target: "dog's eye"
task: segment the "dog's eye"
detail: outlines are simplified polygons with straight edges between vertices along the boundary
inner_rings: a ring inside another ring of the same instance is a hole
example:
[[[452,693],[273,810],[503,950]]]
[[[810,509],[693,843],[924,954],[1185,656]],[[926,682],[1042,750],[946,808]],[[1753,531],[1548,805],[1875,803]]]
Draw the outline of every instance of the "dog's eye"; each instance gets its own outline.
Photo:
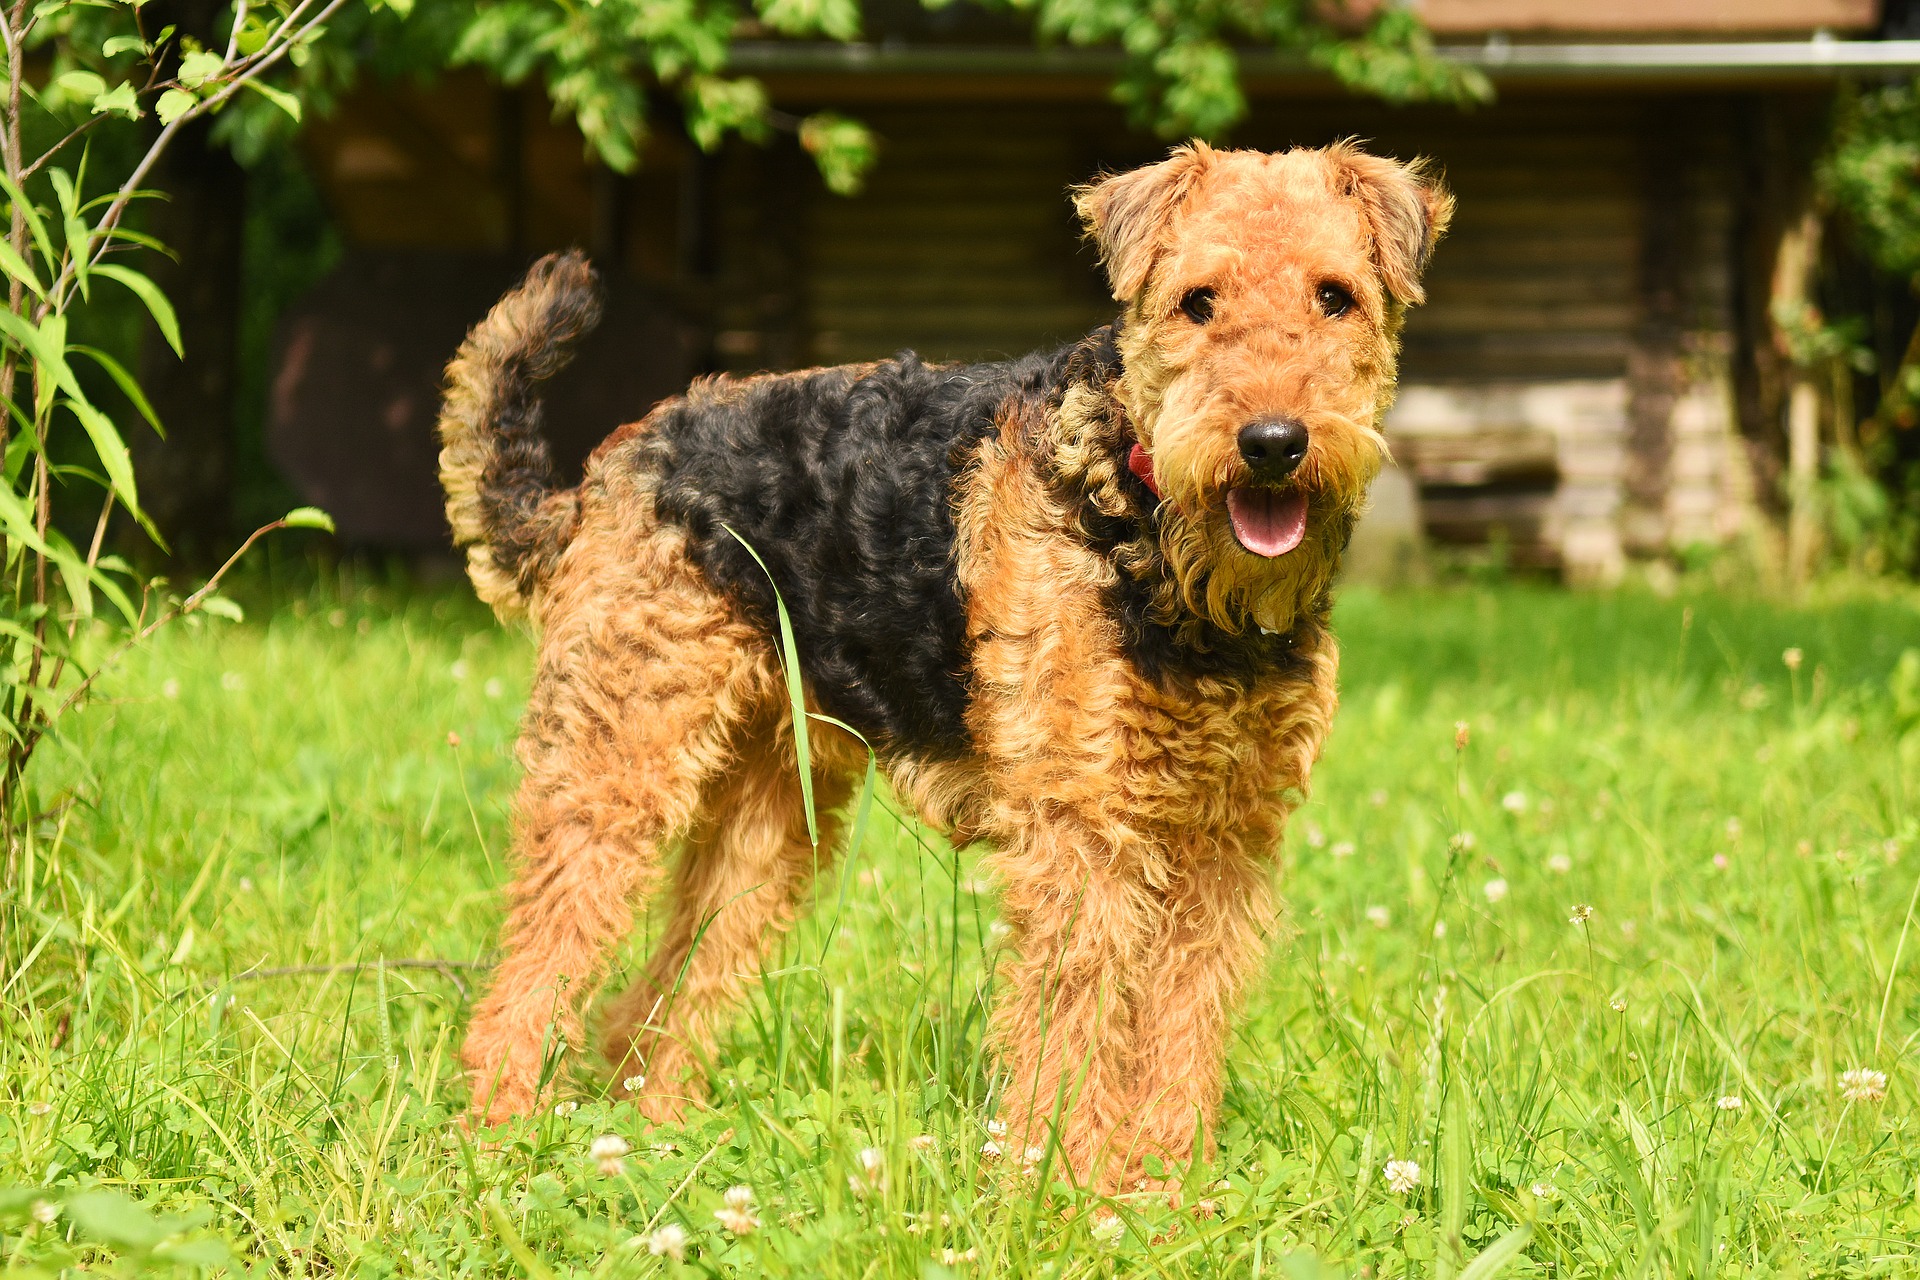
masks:
[[[1354,307],[1355,302],[1351,294],[1340,286],[1330,283],[1323,283],[1317,290],[1316,299],[1319,309],[1330,318],[1337,318],[1345,314]]]
[[[1205,324],[1213,317],[1216,292],[1213,288],[1203,286],[1188,291],[1179,301],[1179,310],[1196,324]]]

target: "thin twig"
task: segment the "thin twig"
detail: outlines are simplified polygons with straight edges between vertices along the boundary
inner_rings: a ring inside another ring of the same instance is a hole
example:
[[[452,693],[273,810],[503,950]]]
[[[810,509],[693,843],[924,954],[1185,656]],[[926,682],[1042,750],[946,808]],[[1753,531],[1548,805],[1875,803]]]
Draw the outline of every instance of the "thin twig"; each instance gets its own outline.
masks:
[[[223,59],[223,63],[234,64],[238,49],[238,40],[247,18],[249,6],[246,0],[237,0],[234,18],[230,32],[229,43]]]
[[[143,642],[160,628],[199,609],[214,591],[225,574],[230,571],[256,542],[268,533],[288,527],[285,519],[272,522],[255,530],[201,588],[190,595],[174,609],[161,613],[112,651],[83,679],[79,682],[49,720],[57,719],[71,709],[86,693],[95,681],[110,668],[117,659]]]
[[[73,129],[64,137],[50,147],[37,159],[23,168],[15,178],[16,185],[20,185],[24,191],[24,183],[29,179],[68,145],[108,118],[105,114],[93,116]]]

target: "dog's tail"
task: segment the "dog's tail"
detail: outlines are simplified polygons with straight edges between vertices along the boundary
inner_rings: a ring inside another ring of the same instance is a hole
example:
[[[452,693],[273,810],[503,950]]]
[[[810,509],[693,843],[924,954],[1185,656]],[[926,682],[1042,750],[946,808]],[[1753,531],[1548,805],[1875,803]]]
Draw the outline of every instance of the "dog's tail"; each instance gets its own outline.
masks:
[[[550,451],[541,433],[541,409],[534,388],[566,365],[572,345],[599,321],[600,309],[594,273],[583,255],[575,251],[543,257],[468,335],[449,367],[438,433],[442,446],[439,465],[454,542],[467,549],[468,571],[478,594],[503,616],[526,609],[574,533],[580,512],[576,490],[559,490]]]

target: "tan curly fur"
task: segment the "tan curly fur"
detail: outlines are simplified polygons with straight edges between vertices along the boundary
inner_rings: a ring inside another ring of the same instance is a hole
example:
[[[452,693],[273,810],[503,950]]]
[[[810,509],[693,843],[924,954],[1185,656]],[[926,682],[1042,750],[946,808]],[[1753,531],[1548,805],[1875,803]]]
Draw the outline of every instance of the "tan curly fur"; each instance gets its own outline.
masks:
[[[1178,1163],[1218,1115],[1228,1023],[1276,922],[1273,856],[1335,715],[1338,652],[1327,622],[1333,572],[1386,448],[1379,426],[1393,394],[1399,324],[1452,204],[1429,173],[1341,146],[1272,155],[1191,146],[1164,162],[1082,187],[1075,196],[1124,310],[1113,359],[1047,395],[1009,395],[952,480],[952,564],[965,613],[965,745],[956,752],[882,747],[895,792],[956,839],[986,838],[1016,956],[1000,968],[992,1035],[1005,1073],[996,1095],[1011,1150],[1057,1138],[1072,1171],[1108,1189],[1136,1181],[1150,1155]],[[526,775],[514,808],[518,857],[498,974],[475,1014],[464,1052],[480,1118],[523,1114],[540,1104],[555,1052],[584,1043],[584,1006],[677,846],[680,855],[665,933],[643,973],[605,1012],[603,1047],[649,1117],[668,1122],[698,1103],[719,1020],[799,909],[833,842],[807,840],[785,688],[766,617],[702,566],[716,533],[667,518],[666,405],[597,451],[580,488],[562,494],[504,484],[496,437],[578,311],[582,269],[546,266],[473,333],[451,371],[443,463],[456,535],[470,545],[475,587],[498,607],[530,602],[543,633],[519,754]],[[1226,493],[1250,480],[1235,436],[1247,422],[1280,413],[1306,424],[1311,443],[1288,483],[1308,496],[1305,540],[1272,559],[1242,548],[1228,516]],[[684,404],[725,426],[769,389],[848,385],[805,373],[702,384]],[[812,755],[823,810],[842,802],[866,755],[849,736],[816,728]],[[1141,660],[1141,626],[1173,636],[1167,663]],[[1202,284],[1216,294],[1210,322],[1182,314],[1181,298]],[[1158,504],[1128,468],[1133,443],[1151,455]],[[1351,294],[1352,312],[1313,309],[1328,282]],[[502,511],[519,540],[503,564]],[[1144,599],[1144,620],[1117,605]]]

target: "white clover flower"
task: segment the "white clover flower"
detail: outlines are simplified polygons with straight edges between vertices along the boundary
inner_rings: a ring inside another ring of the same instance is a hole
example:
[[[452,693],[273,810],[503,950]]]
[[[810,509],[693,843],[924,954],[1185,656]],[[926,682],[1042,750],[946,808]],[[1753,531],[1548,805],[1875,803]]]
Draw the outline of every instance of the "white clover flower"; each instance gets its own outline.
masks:
[[[553,1109],[553,1114],[558,1117],[565,1118],[578,1111],[580,1104],[575,1100],[565,1100],[556,1104]]]
[[[452,679],[456,681],[464,681],[469,674],[469,665],[464,658],[453,662],[448,670]]]
[[[755,1212],[756,1207],[754,1194],[751,1188],[745,1185],[737,1185],[728,1189],[723,1196],[723,1207],[714,1212],[714,1216],[729,1233],[738,1236],[749,1234],[760,1226],[760,1221]]]
[[[639,1092],[645,1088],[647,1080],[646,1076],[642,1074],[636,1074],[623,1079],[621,1087],[625,1092],[630,1094]]]
[[[1310,822],[1306,824],[1306,841],[1309,846],[1316,849],[1325,847],[1327,840],[1324,830],[1316,824]]]
[[[1351,857],[1356,853],[1356,844],[1351,841],[1341,841],[1332,845],[1329,851],[1332,857],[1336,859],[1343,859]]]
[[[1477,844],[1477,839],[1471,831],[1461,831],[1451,837],[1449,843],[1450,850],[1456,853],[1471,851]]]
[[[1421,1170],[1416,1162],[1409,1160],[1391,1160],[1385,1164],[1382,1173],[1390,1191],[1398,1195],[1410,1194],[1421,1182]]]
[[[1365,918],[1376,928],[1385,929],[1390,925],[1391,917],[1387,908],[1382,905],[1371,905],[1365,909]]]
[[[1554,1200],[1559,1197],[1559,1192],[1550,1182],[1534,1182],[1529,1190],[1537,1199]]]
[[[28,1113],[33,1116],[42,1116],[51,1112],[53,1108],[52,1104],[43,1100],[30,1103],[27,1108]]]
[[[1716,1101],[1716,1106],[1720,1111],[1731,1112],[1741,1110],[1744,1106],[1744,1099],[1738,1095],[1730,1094],[1721,1096]]]
[[[174,678],[169,678],[163,682],[161,689],[162,696],[170,701],[178,699],[181,689],[180,682]]]
[[[1615,996],[1609,1001],[1609,1005],[1612,1010],[1618,1013],[1624,1013],[1628,1007],[1628,1000],[1623,996]]]
[[[1868,1068],[1852,1068],[1842,1073],[1839,1079],[1842,1096],[1847,1102],[1879,1102],[1886,1097],[1888,1089],[1888,1076],[1883,1072]]]
[[[625,1139],[615,1134],[603,1134],[592,1141],[588,1155],[596,1162],[601,1173],[609,1177],[618,1175],[623,1170],[623,1158],[631,1152],[631,1146]]]
[[[920,1134],[910,1139],[908,1144],[911,1149],[918,1151],[930,1151],[936,1149],[937,1141],[933,1135],[927,1134]]]
[[[657,1257],[668,1257],[677,1262],[684,1262],[689,1239],[687,1231],[677,1223],[669,1223],[657,1229],[648,1236],[646,1242],[649,1253]]]
[[[30,1207],[30,1215],[36,1223],[42,1226],[49,1226],[53,1224],[60,1214],[60,1207],[49,1200],[43,1199],[36,1199]]]
[[[498,678],[490,678],[485,683],[483,687],[484,696],[490,699],[497,699],[504,695],[504,686]]]
[[[1095,1241],[1103,1245],[1110,1246],[1118,1242],[1126,1230],[1124,1224],[1117,1215],[1109,1215],[1098,1219],[1090,1229],[1090,1234]]]
[[[1003,1148],[997,1140],[989,1139],[980,1147],[980,1154],[987,1159],[995,1159],[1003,1155]]]
[[[1790,647],[1782,652],[1782,663],[1791,671],[1798,671],[1804,662],[1804,652],[1798,647]]]
[[[1029,1172],[1039,1165],[1046,1155],[1046,1148],[1042,1145],[1033,1144],[1026,1147],[1022,1155],[1022,1163]]]
[[[1581,925],[1586,923],[1593,917],[1594,909],[1590,904],[1580,903],[1574,905],[1570,910],[1568,918],[1569,923],[1575,925]]]
[[[1436,939],[1443,939],[1447,934],[1447,924],[1445,920],[1436,920],[1433,927],[1433,937]]]
[[[1529,806],[1529,800],[1525,792],[1520,790],[1513,790],[1503,796],[1501,802],[1503,809],[1517,815],[1525,812]]]
[[[868,1147],[860,1150],[856,1156],[861,1172],[848,1175],[849,1188],[857,1196],[863,1196],[871,1192],[884,1192],[887,1185],[885,1155],[879,1148]]]
[[[949,1267],[976,1260],[978,1256],[977,1248],[970,1247],[962,1252],[949,1247],[942,1250],[937,1260]]]
[[[1489,904],[1497,904],[1506,898],[1509,892],[1509,883],[1503,878],[1497,877],[1487,881],[1483,886],[1483,893]]]
[[[985,1128],[989,1135],[996,1138],[1004,1136],[1008,1129],[1004,1121],[994,1119],[986,1122]]]
[[[1572,868],[1572,860],[1566,853],[1557,853],[1548,858],[1547,865],[1548,869],[1557,874],[1569,874]]]

